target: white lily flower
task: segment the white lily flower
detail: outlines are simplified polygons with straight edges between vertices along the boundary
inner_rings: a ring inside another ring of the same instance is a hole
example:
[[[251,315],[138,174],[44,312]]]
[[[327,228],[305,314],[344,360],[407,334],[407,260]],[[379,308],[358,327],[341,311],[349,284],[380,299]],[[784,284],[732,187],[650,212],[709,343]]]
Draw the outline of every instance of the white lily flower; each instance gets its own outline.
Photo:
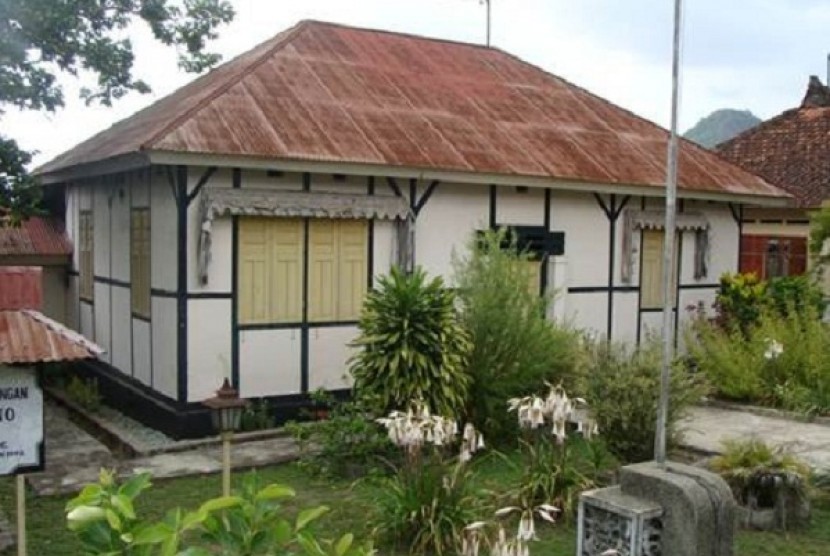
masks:
[[[502,508],[495,511],[495,517],[503,517],[517,511],[521,511],[521,508],[514,506],[510,506]]]

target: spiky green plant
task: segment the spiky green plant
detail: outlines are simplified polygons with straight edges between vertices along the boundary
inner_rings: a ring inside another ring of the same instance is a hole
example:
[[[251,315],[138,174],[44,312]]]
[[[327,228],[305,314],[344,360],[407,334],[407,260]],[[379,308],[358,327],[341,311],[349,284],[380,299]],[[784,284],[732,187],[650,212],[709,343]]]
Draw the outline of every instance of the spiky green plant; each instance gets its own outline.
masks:
[[[359,350],[350,360],[350,371],[353,377],[356,396],[375,401],[378,410],[384,412],[392,408],[406,407],[414,400],[422,400],[433,412],[452,417],[458,416],[465,405],[469,382],[466,363],[471,346],[469,336],[459,320],[455,305],[455,295],[439,277],[429,279],[420,267],[409,275],[394,267],[390,274],[379,279],[378,287],[367,295],[359,323],[360,335],[351,345]]]

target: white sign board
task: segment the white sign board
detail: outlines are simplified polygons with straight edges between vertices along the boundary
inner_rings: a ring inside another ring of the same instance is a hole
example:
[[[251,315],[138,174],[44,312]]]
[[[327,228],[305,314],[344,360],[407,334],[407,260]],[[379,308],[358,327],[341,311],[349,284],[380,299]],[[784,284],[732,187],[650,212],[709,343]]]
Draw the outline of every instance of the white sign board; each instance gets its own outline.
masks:
[[[0,366],[0,476],[43,470],[44,439],[43,394],[35,369],[26,367],[10,367]]]

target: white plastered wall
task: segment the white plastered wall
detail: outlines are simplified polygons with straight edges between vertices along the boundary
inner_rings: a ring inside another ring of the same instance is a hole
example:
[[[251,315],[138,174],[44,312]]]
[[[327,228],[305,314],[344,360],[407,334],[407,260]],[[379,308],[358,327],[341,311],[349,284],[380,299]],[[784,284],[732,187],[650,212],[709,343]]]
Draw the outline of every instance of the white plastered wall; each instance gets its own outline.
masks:
[[[442,275],[451,283],[453,254],[464,256],[473,233],[477,230],[489,229],[489,194],[487,186],[446,183],[438,186],[420,213],[417,220],[415,245],[416,261],[429,275]]]

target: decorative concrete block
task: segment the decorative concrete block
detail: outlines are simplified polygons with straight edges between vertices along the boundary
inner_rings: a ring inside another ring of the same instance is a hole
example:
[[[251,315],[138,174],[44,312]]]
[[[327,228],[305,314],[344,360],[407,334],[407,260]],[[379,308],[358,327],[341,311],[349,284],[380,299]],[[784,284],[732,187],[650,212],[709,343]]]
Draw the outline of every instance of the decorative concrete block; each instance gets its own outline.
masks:
[[[623,493],[657,503],[662,509],[662,553],[666,556],[730,556],[734,555],[735,503],[728,485],[720,476],[705,470],[688,465],[669,462],[664,469],[653,461],[624,467],[620,470],[620,486]]]
[[[623,493],[619,486],[584,492],[580,497],[579,506],[577,556],[598,556],[613,548],[619,556],[661,556],[662,552],[662,508],[657,503]]]

